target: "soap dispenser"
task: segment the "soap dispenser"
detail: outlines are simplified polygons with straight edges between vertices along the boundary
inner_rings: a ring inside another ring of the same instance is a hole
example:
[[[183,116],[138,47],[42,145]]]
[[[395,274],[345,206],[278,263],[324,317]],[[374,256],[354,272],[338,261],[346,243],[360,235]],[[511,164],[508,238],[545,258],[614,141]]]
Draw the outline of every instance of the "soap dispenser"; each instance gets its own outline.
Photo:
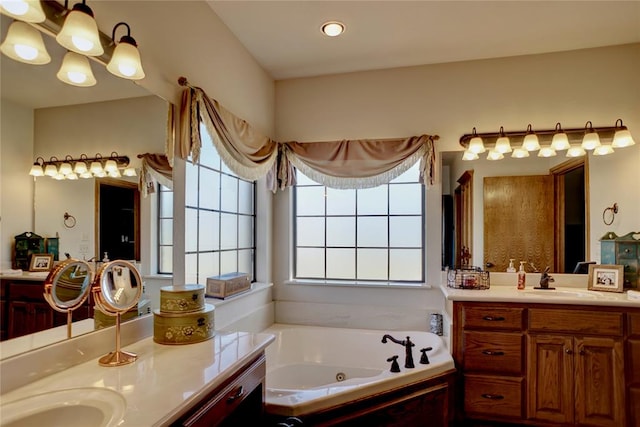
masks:
[[[510,259],[509,265],[506,271],[506,272],[511,273],[515,273],[516,271],[514,264],[514,259]]]
[[[518,273],[517,290],[521,290],[525,289],[525,285],[526,273],[524,269],[524,262],[526,261],[520,261],[520,265]]]

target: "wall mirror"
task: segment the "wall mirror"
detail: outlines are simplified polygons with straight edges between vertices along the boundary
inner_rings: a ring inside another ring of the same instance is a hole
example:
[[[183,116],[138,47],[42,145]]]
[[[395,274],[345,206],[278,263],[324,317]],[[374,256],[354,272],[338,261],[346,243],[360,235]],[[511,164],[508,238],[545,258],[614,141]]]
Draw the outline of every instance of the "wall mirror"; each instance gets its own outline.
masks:
[[[605,226],[596,222],[602,212],[590,212],[589,206],[610,206],[612,194],[594,190],[593,184],[600,181],[613,170],[624,176],[631,175],[629,160],[638,155],[638,146],[616,150],[613,154],[596,159],[591,156],[568,159],[564,154],[548,158],[533,156],[523,159],[504,158],[495,162],[481,158],[473,161],[462,161],[462,151],[442,153],[443,175],[443,268],[461,265],[460,253],[463,245],[470,245],[470,264],[491,271],[505,271],[511,258],[515,259],[515,267],[523,257],[518,249],[506,242],[513,236],[528,243],[535,242],[529,249],[534,255],[527,256],[527,261],[532,261],[539,272],[549,266],[554,273],[573,273],[579,262],[592,260],[600,251],[597,240]],[[548,181],[536,196],[528,192],[534,187],[529,183],[516,185],[515,180],[507,177],[548,176]],[[498,241],[487,238],[487,226],[498,228]],[[543,234],[534,224],[536,220],[550,226]],[[497,218],[497,224],[492,225],[488,218]],[[606,160],[608,168],[597,166]],[[492,204],[485,207],[487,197]],[[533,271],[533,267],[528,265],[527,271]],[[521,193],[528,195],[520,198]]]
[[[91,310],[91,302],[85,303],[90,294],[90,290],[93,279],[93,272],[87,262],[75,259],[69,259],[57,264],[50,273],[45,281],[44,288],[44,297],[53,309],[59,312],[65,313],[67,317],[67,338],[72,338],[72,315],[74,311],[79,310],[85,305],[84,312],[79,316],[82,318],[90,317]]]
[[[167,103],[132,81],[117,78],[108,72],[103,65],[90,61],[97,83],[94,87],[81,88],[68,85],[55,78],[65,50],[58,45],[53,37],[43,34],[43,40],[51,58],[50,64],[36,66],[22,63],[3,56],[0,62],[0,93],[2,104],[3,155],[25,165],[24,175],[14,167],[13,176],[5,167],[0,173],[0,180],[18,183],[15,196],[8,191],[1,195],[3,202],[21,204],[2,217],[3,231],[12,236],[27,231],[41,230],[39,234],[49,237],[60,236],[60,258],[64,260],[64,252],[76,259],[103,259],[102,241],[98,237],[101,226],[107,225],[114,216],[107,212],[100,221],[97,184],[99,179],[86,179],[57,181],[45,176],[34,181],[28,174],[29,167],[38,155],[48,160],[52,156],[63,157],[68,154],[76,158],[83,153],[91,157],[98,153],[107,156],[113,151],[126,155],[135,163],[137,154],[145,152],[163,152],[166,135]],[[140,226],[132,226],[131,230],[113,235],[128,246],[129,252],[115,252],[108,257],[140,260]],[[123,178],[107,182],[114,186],[136,187],[137,177]],[[11,18],[1,15],[0,35],[4,40]],[[76,220],[75,227],[67,228],[64,224],[64,213],[72,214]],[[141,214],[129,212],[130,219],[140,221]],[[76,324],[81,311],[75,311],[73,320]],[[77,335],[82,329],[74,326],[73,334]],[[6,253],[10,253],[9,243],[5,241]],[[26,218],[30,218],[29,226],[25,226]],[[33,195],[26,201],[27,194]]]

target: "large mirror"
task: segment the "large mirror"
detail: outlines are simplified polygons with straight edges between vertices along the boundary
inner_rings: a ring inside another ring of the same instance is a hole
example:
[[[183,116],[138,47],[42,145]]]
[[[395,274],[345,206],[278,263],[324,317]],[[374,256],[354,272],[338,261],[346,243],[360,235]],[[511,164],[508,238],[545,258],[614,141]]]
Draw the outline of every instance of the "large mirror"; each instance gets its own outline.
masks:
[[[1,157],[12,162],[3,161],[0,180],[11,185],[4,186],[1,194],[3,209],[1,236],[0,267],[4,270],[11,269],[11,249],[14,236],[30,230],[44,237],[59,237],[58,260],[63,261],[66,255],[81,260],[103,260],[105,250],[99,238],[101,230],[116,237],[115,241],[124,243],[121,248],[108,255],[109,259],[121,258],[142,262],[140,246],[144,244],[138,236],[145,236],[144,232],[124,227],[121,223],[108,225],[111,219],[121,220],[126,217],[139,221],[147,208],[136,193],[132,202],[138,210],[135,214],[128,205],[119,207],[120,217],[107,209],[101,218],[100,207],[112,207],[125,197],[118,190],[122,188],[136,190],[138,177],[100,181],[94,178],[74,181],[57,181],[47,177],[33,178],[28,175],[30,167],[38,156],[48,160],[52,155],[60,159],[68,155],[76,159],[82,154],[92,157],[98,153],[107,157],[113,152],[129,157],[134,167],[140,166],[137,154],[148,152],[163,152],[166,139],[167,102],[153,95],[136,83],[112,76],[101,63],[89,61],[98,84],[88,88],[74,87],[61,82],[55,77],[65,52],[56,42],[54,38],[44,35],[43,40],[52,59],[47,65],[30,65],[15,61],[3,55],[0,61],[0,83],[2,131]],[[3,40],[12,19],[1,14],[1,36]],[[112,202],[104,203],[104,193],[111,194]],[[65,214],[73,216],[74,224],[65,221]],[[6,312],[3,305],[3,321]],[[90,263],[93,270],[98,266]]]
[[[491,271],[506,271],[511,258],[517,268],[521,260],[527,261],[527,271],[543,271],[548,265],[554,273],[574,273],[579,262],[600,260],[599,238],[607,231],[632,229],[637,220],[633,212],[635,200],[632,194],[637,194],[640,184],[633,177],[633,162],[639,158],[640,149],[637,144],[631,147],[618,149],[612,154],[605,156],[589,156],[572,159],[565,157],[563,151],[556,157],[540,158],[535,155],[522,159],[505,158],[496,162],[482,158],[472,161],[462,161],[462,151],[442,152],[443,178],[443,267],[459,267],[465,263]],[[601,219],[604,209],[614,203],[624,203],[626,211],[612,224],[605,225]]]

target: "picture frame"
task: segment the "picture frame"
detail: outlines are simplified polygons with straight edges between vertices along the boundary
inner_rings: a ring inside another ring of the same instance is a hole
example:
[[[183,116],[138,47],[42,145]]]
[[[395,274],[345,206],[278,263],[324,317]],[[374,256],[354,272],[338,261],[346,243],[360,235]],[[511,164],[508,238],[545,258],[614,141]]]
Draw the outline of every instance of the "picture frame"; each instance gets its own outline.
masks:
[[[623,286],[624,282],[623,269],[623,265],[607,265],[591,264],[589,267],[588,290],[611,292],[623,292]]]
[[[37,272],[50,271],[53,266],[53,254],[43,253],[39,253],[35,254],[32,254],[29,266],[29,271],[33,272]]]

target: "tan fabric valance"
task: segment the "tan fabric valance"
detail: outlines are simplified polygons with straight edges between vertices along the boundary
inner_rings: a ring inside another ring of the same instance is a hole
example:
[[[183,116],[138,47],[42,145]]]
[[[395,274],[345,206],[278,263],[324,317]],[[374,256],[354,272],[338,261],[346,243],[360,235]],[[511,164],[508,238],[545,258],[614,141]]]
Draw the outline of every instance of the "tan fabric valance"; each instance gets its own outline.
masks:
[[[252,128],[250,124],[234,115],[208,96],[201,88],[187,86],[184,90],[180,110],[180,136],[178,153],[184,158],[191,156],[195,162],[199,159],[201,144],[199,122],[202,121],[211,135],[216,149],[227,166],[240,177],[251,181],[266,176],[269,188],[275,192],[278,188],[283,189],[295,183],[294,167],[313,180],[333,188],[369,188],[388,182],[404,172],[420,160],[420,174],[423,184],[432,185],[435,180],[435,149],[434,142],[439,136],[422,135],[405,138],[348,140],[321,142],[276,142]],[[181,84],[188,85],[181,78]]]
[[[171,189],[173,188],[172,173],[172,167],[167,156],[162,154],[147,153],[143,154],[139,154],[137,158],[141,158],[141,172],[139,180],[139,188],[143,196],[146,197],[150,194],[156,192],[156,187],[155,183],[157,182]]]

